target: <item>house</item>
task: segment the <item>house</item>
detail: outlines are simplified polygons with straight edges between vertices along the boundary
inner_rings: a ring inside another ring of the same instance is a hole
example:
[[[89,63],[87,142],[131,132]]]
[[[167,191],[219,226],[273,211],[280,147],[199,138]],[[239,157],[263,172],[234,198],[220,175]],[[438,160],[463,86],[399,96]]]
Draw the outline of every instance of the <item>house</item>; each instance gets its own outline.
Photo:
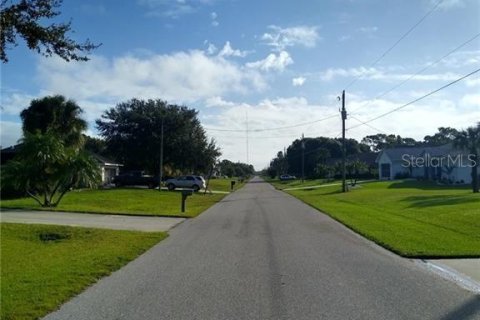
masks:
[[[107,185],[112,183],[113,182],[113,178],[117,175],[119,175],[120,167],[123,167],[123,164],[120,164],[94,153],[91,153],[91,155],[97,162],[101,171],[101,177],[102,185]]]
[[[454,183],[471,183],[472,179],[471,174],[471,168],[474,163],[469,154],[458,149],[454,148],[452,144],[447,144],[440,146],[432,147],[427,146],[419,147],[401,147],[385,149],[378,154],[376,161],[378,167],[379,179],[388,180],[404,178],[409,177],[430,180],[445,180]]]
[[[99,168],[101,172],[101,184],[104,185],[110,184],[115,176],[119,174],[120,167],[124,165],[115,162],[99,155],[94,153],[90,153],[93,158],[97,161]],[[20,148],[19,144],[1,150],[1,164],[3,165],[14,158]]]

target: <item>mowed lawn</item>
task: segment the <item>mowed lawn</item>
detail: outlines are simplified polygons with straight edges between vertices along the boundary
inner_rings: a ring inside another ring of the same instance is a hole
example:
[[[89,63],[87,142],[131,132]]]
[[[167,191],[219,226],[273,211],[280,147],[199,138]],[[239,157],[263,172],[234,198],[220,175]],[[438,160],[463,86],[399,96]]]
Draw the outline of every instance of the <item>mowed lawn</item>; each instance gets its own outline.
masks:
[[[194,217],[207,209],[222,199],[226,194],[204,194],[200,192],[188,197],[186,204],[186,213],[181,213],[181,193],[177,191],[161,191],[148,189],[134,188],[116,188],[112,189],[76,190],[67,193],[57,208],[43,208],[30,198],[25,198],[1,201],[1,208],[20,209],[47,210],[81,212],[122,214],[135,215],[172,216]]]
[[[231,181],[235,181],[234,190],[234,191],[242,187],[245,183],[245,181],[241,183],[238,178],[233,178],[229,179],[225,178],[219,178],[215,179],[210,179],[208,189],[214,191],[230,192],[231,190]],[[201,190],[202,193],[205,190]]]
[[[292,190],[287,192],[336,219],[361,234],[387,248],[401,255],[409,257],[480,257],[480,195],[472,193],[468,186],[439,186],[433,183],[408,180],[403,181],[377,182],[362,184],[347,193],[339,193],[340,187],[336,186],[308,190]]]
[[[99,279],[124,265],[166,237],[166,233],[150,233],[56,226],[42,225],[14,224],[1,223],[1,309],[0,318],[5,320],[16,319],[36,319],[49,313]]]

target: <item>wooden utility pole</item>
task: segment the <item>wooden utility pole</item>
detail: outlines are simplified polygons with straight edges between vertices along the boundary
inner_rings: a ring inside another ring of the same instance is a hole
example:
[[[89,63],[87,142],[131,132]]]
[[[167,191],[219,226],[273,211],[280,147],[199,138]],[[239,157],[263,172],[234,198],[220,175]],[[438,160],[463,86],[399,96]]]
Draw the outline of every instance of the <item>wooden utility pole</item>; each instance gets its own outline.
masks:
[[[342,192],[347,192],[346,179],[346,150],[345,129],[345,121],[347,118],[347,113],[345,107],[345,90],[343,90],[342,95],[342,107],[341,111],[342,123]]]
[[[164,129],[164,120],[162,116],[161,125],[161,138],[160,155],[160,159],[159,178],[159,191],[161,191],[162,184],[163,170],[163,151]]]
[[[304,163],[305,157],[304,159],[305,148],[304,135],[302,132],[302,139],[301,143],[302,151],[302,185],[304,182]]]

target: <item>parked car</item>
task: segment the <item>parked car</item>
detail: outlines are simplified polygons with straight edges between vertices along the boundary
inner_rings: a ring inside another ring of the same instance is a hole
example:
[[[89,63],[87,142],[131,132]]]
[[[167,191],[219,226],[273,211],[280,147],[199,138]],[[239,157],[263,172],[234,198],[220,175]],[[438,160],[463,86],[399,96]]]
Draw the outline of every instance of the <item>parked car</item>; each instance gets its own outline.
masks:
[[[142,171],[135,170],[137,171],[130,171],[120,175],[114,177],[113,182],[116,187],[127,186],[148,186],[148,188],[152,189],[159,186],[159,178],[154,176],[148,175],[144,175],[146,174]]]
[[[185,176],[182,176],[177,178],[171,179],[166,180],[165,183],[169,191],[170,190],[174,190],[177,188],[189,188],[194,190],[195,192],[201,189],[206,187],[205,179],[201,176],[189,175]]]
[[[280,178],[281,181],[285,181],[292,180],[296,179],[296,177],[292,175],[284,174],[285,175],[281,175]]]

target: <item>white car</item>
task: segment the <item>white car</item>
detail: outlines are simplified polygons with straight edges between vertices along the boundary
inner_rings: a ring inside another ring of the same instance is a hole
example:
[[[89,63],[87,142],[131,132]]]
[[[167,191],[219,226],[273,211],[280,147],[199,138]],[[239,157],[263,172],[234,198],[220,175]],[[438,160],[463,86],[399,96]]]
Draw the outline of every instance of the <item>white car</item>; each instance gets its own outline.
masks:
[[[281,181],[295,180],[296,178],[296,177],[292,175],[284,174],[285,175],[281,175],[280,178]]]
[[[165,184],[170,191],[174,190],[177,188],[188,188],[192,189],[196,192],[201,189],[206,187],[206,184],[204,178],[200,176],[189,175],[185,176],[182,176],[177,178],[165,180]]]

